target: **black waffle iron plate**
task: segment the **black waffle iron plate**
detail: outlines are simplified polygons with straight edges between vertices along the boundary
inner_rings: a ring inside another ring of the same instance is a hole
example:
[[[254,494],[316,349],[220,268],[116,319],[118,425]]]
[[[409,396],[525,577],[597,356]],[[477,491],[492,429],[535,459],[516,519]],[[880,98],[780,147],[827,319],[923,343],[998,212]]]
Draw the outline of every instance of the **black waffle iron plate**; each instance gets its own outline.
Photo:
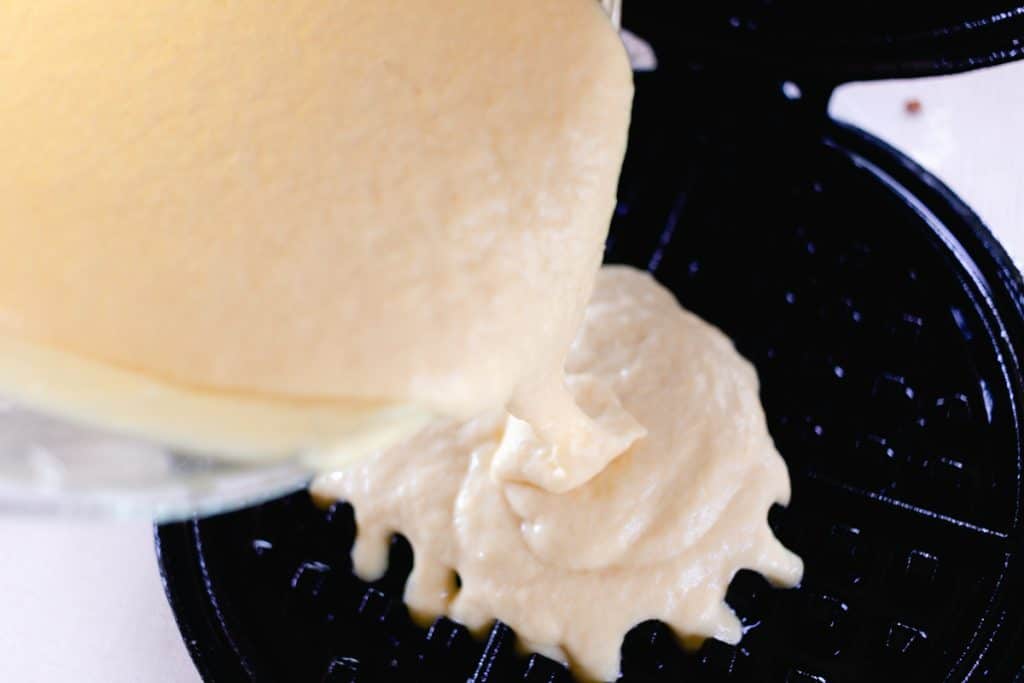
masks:
[[[634,125],[606,260],[647,268],[687,306],[725,330],[759,370],[770,429],[792,473],[792,505],[772,510],[771,523],[782,540],[806,560],[806,577],[797,590],[775,590],[750,571],[736,575],[727,597],[747,628],[739,647],[708,640],[695,654],[682,651],[667,628],[655,622],[639,624],[623,640],[622,681],[1024,681],[1024,611],[1021,500],[1024,391],[1019,363],[1024,337],[1024,284],[1003,250],[967,206],[914,162],[863,132],[827,118],[827,99],[834,83],[851,78],[949,72],[1017,57],[1024,37],[1024,9],[983,2],[959,3],[959,16],[928,3],[925,14],[895,10],[878,2],[842,3],[850,18],[821,14],[839,3],[747,2],[740,11],[686,10],[691,16],[669,20],[654,11],[663,3],[626,2],[626,24],[653,42],[662,62],[658,72],[638,75]],[[348,553],[354,534],[352,510],[343,504],[322,512],[301,492],[259,507],[158,528],[157,548],[170,602],[197,667],[207,681],[489,681],[570,681],[567,670],[542,656],[519,657],[511,629],[498,623],[483,642],[444,618],[425,631],[412,625],[400,597],[413,557],[404,539],[394,539],[389,574],[372,585],[353,578]],[[855,6],[889,22],[860,23]]]

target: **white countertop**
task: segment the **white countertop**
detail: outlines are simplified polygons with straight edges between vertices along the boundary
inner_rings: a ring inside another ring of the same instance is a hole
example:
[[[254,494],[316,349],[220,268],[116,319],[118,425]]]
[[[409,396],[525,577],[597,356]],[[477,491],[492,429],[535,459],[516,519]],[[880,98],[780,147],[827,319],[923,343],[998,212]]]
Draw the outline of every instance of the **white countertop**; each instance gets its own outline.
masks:
[[[834,117],[859,125],[902,150],[940,178],[968,203],[1002,242],[1018,265],[1024,264],[1024,61],[960,75],[902,81],[845,85],[833,97],[831,110]],[[920,113],[913,115],[906,112],[906,102],[911,98],[921,103]]]
[[[0,536],[4,544],[0,566],[0,680],[30,683],[64,680],[80,683],[187,683],[199,680],[177,631],[161,587],[153,550],[151,525],[144,522],[109,523],[0,517]],[[954,77],[849,85],[838,92],[831,105],[834,116],[858,124],[894,144],[942,178],[978,212],[1019,263],[1024,263],[1024,94],[1024,62]],[[911,116],[904,107],[909,98],[921,102],[921,112]]]

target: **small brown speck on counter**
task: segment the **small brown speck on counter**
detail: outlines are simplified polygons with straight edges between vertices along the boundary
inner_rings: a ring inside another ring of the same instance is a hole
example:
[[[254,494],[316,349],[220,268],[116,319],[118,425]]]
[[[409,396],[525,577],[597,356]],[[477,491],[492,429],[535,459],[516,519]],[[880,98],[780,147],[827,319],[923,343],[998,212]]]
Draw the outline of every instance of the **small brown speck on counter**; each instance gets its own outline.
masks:
[[[920,100],[916,98],[910,98],[905,101],[904,108],[906,113],[910,115],[917,115],[922,112],[923,106]]]

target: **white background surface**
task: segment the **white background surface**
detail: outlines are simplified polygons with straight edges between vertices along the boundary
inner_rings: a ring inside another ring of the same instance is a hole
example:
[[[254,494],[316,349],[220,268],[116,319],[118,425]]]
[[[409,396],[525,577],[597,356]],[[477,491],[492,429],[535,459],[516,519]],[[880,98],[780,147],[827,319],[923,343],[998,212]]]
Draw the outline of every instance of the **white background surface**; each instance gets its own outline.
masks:
[[[151,526],[145,522],[105,523],[0,517],[0,681],[32,683],[65,680],[80,683],[189,683],[198,680],[163,595],[153,552]],[[834,116],[861,125],[904,150],[951,185],[985,220],[1020,264],[1024,260],[1024,62],[965,75],[924,80],[850,85],[837,92],[832,108]],[[921,113],[909,116],[904,103],[912,97],[922,102]]]

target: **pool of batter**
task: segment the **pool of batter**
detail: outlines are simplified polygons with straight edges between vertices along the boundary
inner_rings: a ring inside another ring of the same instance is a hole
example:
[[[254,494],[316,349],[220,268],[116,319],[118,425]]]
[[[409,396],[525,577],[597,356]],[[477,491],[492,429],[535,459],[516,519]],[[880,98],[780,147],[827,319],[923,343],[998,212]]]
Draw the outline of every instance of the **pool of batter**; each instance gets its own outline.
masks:
[[[778,585],[793,586],[802,576],[802,562],[775,539],[766,521],[771,505],[789,502],[788,472],[768,433],[755,371],[720,331],[685,310],[649,274],[626,267],[602,268],[581,328],[568,354],[566,382],[582,409],[611,432],[628,436],[632,444],[595,476],[569,491],[556,492],[535,484],[529,475],[571,466],[535,437],[529,425],[499,410],[467,422],[442,420],[405,442],[316,480],[312,491],[321,499],[343,499],[354,505],[358,530],[353,556],[356,573],[370,581],[385,572],[391,535],[401,532],[414,548],[414,565],[404,596],[415,618],[425,623],[442,613],[481,632],[498,618],[514,628],[524,647],[568,663],[581,679],[612,680],[618,676],[620,644],[625,633],[639,622],[660,618],[687,642],[713,637],[735,644],[741,637],[741,625],[723,599],[732,577],[743,567],[756,570]]]

